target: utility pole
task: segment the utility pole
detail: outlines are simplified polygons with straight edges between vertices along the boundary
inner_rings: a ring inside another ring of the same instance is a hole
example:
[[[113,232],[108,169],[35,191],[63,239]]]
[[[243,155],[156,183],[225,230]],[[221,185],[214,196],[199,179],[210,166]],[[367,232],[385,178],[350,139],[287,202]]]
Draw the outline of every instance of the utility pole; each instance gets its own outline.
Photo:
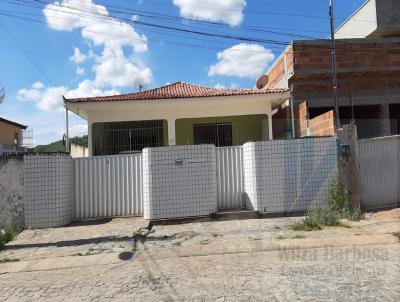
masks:
[[[331,45],[332,67],[332,76],[333,92],[335,108],[336,125],[336,129],[340,129],[341,125],[339,111],[338,99],[338,95],[337,88],[338,90],[337,72],[336,51],[336,45],[334,27],[334,7],[333,0],[330,0],[330,8],[329,12],[330,20],[331,41]]]

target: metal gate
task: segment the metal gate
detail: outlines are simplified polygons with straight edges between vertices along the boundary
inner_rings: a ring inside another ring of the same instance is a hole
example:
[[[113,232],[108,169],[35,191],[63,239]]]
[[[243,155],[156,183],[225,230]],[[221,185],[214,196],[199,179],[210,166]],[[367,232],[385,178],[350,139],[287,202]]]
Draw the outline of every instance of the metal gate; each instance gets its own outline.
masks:
[[[400,136],[392,136],[370,139],[360,140],[358,143],[359,149],[360,171],[360,188],[363,208],[372,209],[395,207],[399,205],[400,201]]]
[[[242,146],[236,146],[234,147],[224,147],[216,148],[216,159],[217,181],[217,199],[218,209],[226,209],[243,208],[244,181],[243,172],[243,151]]]
[[[143,211],[142,184],[142,154],[129,155],[102,156],[73,159],[74,191],[73,220],[107,217],[137,215],[141,215]]]

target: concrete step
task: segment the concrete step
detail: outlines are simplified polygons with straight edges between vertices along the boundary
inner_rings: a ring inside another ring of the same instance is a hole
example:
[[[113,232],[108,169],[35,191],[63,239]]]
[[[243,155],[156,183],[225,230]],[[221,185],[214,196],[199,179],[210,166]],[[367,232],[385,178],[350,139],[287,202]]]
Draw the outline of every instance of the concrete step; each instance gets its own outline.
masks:
[[[257,219],[261,217],[259,213],[256,211],[241,209],[233,209],[231,210],[223,210],[219,211],[216,213],[211,214],[211,218],[213,219],[224,220],[231,220],[252,219]]]

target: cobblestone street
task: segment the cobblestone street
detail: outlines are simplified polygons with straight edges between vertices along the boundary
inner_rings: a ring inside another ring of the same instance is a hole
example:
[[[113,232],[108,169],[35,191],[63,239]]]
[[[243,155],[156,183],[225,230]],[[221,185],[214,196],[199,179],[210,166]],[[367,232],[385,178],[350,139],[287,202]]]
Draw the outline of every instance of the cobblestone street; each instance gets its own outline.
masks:
[[[23,241],[24,236],[30,236],[32,242],[43,240],[43,236],[51,241],[51,229],[36,231],[35,236],[26,231],[4,251],[0,253],[0,258],[21,256],[20,262],[0,264],[0,301],[229,301],[400,301],[400,244],[395,236],[391,235],[392,230],[400,229],[399,217],[370,218],[363,222],[356,223],[350,228],[329,228],[325,230],[305,233],[299,238],[291,238],[292,234],[287,227],[293,219],[280,218],[272,219],[214,222],[200,222],[178,225],[154,226],[154,232],[134,246],[130,239],[120,240],[114,250],[109,242],[97,244],[99,248],[109,246],[109,250],[83,256],[60,253],[65,247],[69,254],[74,252],[71,246],[53,248],[34,256],[38,249],[46,250],[46,247],[18,248],[19,240]],[[97,228],[112,235],[111,231],[130,226],[131,220],[120,220]],[[280,234],[289,238],[279,240],[275,237]],[[73,232],[73,228],[64,228],[66,233]],[[155,238],[171,239],[158,242]],[[97,226],[86,226],[88,231]],[[52,229],[56,232],[62,232],[62,229]],[[135,219],[135,226],[141,224]],[[102,234],[93,233],[96,237]],[[82,246],[74,247],[82,250]]]

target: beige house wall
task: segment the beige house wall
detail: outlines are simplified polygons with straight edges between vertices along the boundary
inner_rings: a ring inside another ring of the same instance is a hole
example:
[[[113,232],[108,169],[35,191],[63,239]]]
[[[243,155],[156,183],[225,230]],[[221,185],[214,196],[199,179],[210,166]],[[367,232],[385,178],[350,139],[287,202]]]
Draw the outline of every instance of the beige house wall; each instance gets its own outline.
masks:
[[[168,145],[176,145],[176,138],[175,123],[177,119],[232,116],[238,116],[260,114],[266,114],[268,117],[267,131],[269,140],[273,138],[272,129],[272,109],[289,98],[289,92],[283,92],[277,93],[255,95],[239,96],[179,99],[129,102],[94,103],[78,104],[68,104],[68,109],[79,114],[87,119],[88,123],[88,136],[89,154],[92,155],[92,141],[91,130],[93,123],[100,122],[129,121],[152,120],[167,120],[168,124]]]
[[[14,141],[15,133],[17,133],[19,138],[21,129],[18,127],[14,125],[11,125],[7,123],[0,121],[0,143],[4,144],[5,145],[14,145]]]
[[[87,147],[73,143],[70,143],[70,156],[74,158],[77,157],[87,157],[89,156],[89,152],[88,147]]]

